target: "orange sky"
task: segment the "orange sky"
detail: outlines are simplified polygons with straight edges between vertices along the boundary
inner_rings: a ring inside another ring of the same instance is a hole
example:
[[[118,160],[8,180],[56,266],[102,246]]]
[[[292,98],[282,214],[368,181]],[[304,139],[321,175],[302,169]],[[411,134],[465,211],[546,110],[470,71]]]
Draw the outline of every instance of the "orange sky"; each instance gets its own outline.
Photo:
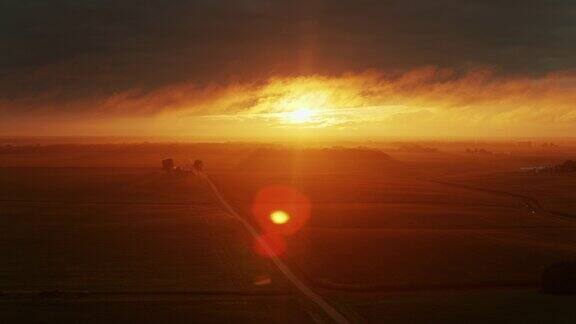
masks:
[[[304,137],[375,138],[392,136],[443,137],[528,136],[572,136],[576,125],[576,74],[553,74],[537,77],[497,77],[488,69],[474,69],[464,73],[457,73],[451,70],[426,67],[395,75],[388,75],[372,72],[326,76],[320,75],[274,78],[258,83],[232,83],[200,87],[187,83],[161,88],[151,92],[134,90],[117,94],[100,100],[70,102],[66,105],[90,106],[86,113],[75,115],[37,114],[7,118],[0,121],[4,135],[100,135],[197,136],[239,139],[246,138]],[[15,104],[34,106],[34,111],[52,111],[56,109],[31,100]],[[12,101],[2,105],[15,105]]]
[[[373,139],[388,137],[572,137],[576,129],[576,3],[565,1],[479,1],[475,0],[411,1],[303,0],[285,1],[170,1],[150,0],[96,1],[80,0],[59,2],[20,0],[1,3],[0,20],[4,23],[0,64],[0,136],[176,136],[238,140],[247,139],[265,140],[273,138],[304,139],[312,138]]]

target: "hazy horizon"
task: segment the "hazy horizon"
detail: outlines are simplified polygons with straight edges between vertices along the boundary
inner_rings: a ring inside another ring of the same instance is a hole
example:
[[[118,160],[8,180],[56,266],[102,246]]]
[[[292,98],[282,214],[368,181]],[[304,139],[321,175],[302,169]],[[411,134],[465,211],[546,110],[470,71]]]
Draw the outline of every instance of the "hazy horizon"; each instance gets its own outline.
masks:
[[[576,136],[570,137],[471,137],[429,137],[407,136],[403,137],[385,136],[372,138],[338,137],[329,137],[309,139],[296,138],[292,136],[264,138],[252,137],[242,137],[234,138],[203,136],[124,136],[118,135],[58,136],[50,135],[44,136],[0,135],[0,145],[15,144],[13,145],[42,144],[141,144],[147,143],[154,144],[212,144],[224,143],[239,144],[305,144],[348,145],[354,145],[388,143],[475,143],[503,143],[514,144],[520,142],[524,142],[565,144],[576,144]]]

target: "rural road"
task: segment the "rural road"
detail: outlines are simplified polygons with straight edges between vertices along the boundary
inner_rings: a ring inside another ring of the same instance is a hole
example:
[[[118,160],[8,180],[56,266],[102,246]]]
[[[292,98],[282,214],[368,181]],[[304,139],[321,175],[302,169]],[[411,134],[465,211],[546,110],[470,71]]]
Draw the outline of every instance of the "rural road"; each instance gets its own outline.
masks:
[[[440,181],[436,181],[432,180],[431,182],[448,186],[469,190],[482,192],[495,195],[506,196],[515,198],[520,200],[532,213],[544,215],[551,217],[562,218],[566,219],[567,218],[572,220],[576,218],[574,215],[555,211],[551,211],[545,208],[540,202],[537,198],[530,196],[503,191],[483,188],[474,187],[455,183]]]
[[[316,293],[307,285],[295,275],[285,263],[278,257],[274,255],[273,250],[266,241],[261,238],[257,230],[251,224],[235,211],[229,203],[225,199],[215,185],[206,174],[199,175],[207,185],[217,202],[224,210],[228,214],[242,224],[245,229],[271,257],[271,259],[278,269],[286,278],[301,294],[305,298],[312,303],[318,308],[323,311],[327,317],[336,323],[351,323],[348,319],[322,297]]]

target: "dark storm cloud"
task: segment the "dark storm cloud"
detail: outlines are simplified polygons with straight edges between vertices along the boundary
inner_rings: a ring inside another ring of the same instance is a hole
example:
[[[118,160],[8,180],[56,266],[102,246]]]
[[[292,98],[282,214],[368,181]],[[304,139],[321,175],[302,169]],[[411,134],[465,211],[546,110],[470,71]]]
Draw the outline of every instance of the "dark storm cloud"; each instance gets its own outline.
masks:
[[[105,97],[134,88],[147,91],[167,85],[190,82],[202,85],[230,80],[256,80],[270,76],[319,73],[333,74],[370,69],[382,71],[402,71],[425,65],[458,68],[481,65],[494,67],[501,74],[533,74],[574,69],[576,62],[576,5],[570,1],[516,1],[410,0],[398,1],[322,1],[318,0],[282,1],[244,0],[240,1],[130,0],[0,0],[0,99],[4,102],[40,101],[53,105],[88,98]]]

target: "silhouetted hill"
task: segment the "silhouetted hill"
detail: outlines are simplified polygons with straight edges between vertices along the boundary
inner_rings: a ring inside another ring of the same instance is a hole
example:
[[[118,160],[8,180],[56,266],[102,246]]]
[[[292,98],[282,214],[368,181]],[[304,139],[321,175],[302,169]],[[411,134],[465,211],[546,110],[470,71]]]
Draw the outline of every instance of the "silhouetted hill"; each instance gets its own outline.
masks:
[[[237,166],[237,171],[256,172],[279,172],[295,170],[307,172],[329,172],[346,170],[352,172],[373,171],[382,169],[386,166],[398,165],[389,155],[381,151],[362,148],[334,148],[316,149],[260,148],[253,152]]]

